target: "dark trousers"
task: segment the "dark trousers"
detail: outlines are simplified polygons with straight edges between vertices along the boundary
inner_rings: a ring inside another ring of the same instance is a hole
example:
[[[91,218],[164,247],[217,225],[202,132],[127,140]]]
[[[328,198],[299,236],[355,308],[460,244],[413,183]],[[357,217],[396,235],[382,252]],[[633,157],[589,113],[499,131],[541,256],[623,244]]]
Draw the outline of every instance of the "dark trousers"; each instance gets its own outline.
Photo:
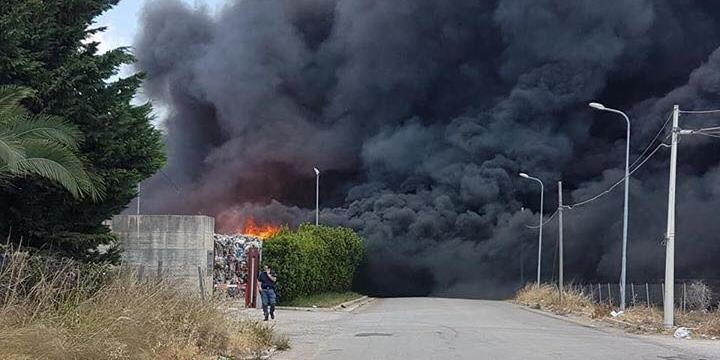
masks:
[[[265,319],[267,319],[269,314],[274,317],[275,306],[276,302],[276,295],[275,290],[271,288],[261,289],[261,295],[262,307]]]

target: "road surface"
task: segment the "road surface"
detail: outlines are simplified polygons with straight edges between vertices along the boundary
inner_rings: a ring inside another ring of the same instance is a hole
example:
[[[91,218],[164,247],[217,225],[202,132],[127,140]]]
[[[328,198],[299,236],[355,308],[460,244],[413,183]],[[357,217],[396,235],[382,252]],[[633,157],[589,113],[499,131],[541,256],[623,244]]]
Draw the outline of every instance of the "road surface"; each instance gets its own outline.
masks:
[[[627,334],[618,329],[586,325],[536,312],[509,302],[430,298],[400,298],[396,299],[379,299],[352,312],[304,311],[279,310],[275,326],[278,331],[290,337],[292,349],[277,353],[272,359],[285,360],[338,359],[342,360],[369,359],[406,359],[410,360],[433,359],[524,359],[632,359],[677,360],[720,359],[720,342],[692,340],[678,340],[668,336],[640,336]]]

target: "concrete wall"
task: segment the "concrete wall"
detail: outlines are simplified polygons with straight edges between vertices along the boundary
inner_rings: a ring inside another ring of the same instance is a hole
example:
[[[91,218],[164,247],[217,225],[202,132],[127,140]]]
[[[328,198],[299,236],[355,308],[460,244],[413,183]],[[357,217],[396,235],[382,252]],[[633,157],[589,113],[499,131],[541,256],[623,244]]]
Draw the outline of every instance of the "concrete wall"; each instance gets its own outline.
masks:
[[[201,269],[206,294],[211,293],[212,285],[213,250],[214,218],[206,216],[156,215],[120,215],[113,217],[111,228],[121,239],[123,265],[142,270],[144,276],[156,276],[159,272],[165,278],[176,283],[179,287],[199,294],[200,285],[198,267]]]

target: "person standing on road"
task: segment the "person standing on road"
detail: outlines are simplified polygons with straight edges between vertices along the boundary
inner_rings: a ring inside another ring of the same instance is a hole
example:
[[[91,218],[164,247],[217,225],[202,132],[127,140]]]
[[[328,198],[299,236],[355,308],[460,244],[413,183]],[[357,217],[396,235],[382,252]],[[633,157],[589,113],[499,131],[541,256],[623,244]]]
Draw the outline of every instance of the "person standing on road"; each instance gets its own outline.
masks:
[[[262,307],[264,315],[264,321],[268,321],[268,314],[273,319],[275,318],[274,314],[276,301],[276,293],[275,291],[277,279],[276,273],[268,265],[264,265],[264,270],[258,277],[258,281],[260,282]]]

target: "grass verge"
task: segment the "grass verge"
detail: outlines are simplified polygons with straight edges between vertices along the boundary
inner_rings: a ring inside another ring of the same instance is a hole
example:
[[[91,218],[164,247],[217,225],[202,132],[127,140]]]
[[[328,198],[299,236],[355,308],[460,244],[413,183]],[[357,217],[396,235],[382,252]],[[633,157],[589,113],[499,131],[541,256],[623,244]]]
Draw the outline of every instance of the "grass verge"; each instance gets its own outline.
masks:
[[[543,309],[560,314],[567,314],[572,313],[586,315],[592,317],[596,317],[598,308],[589,298],[571,288],[565,289],[561,300],[558,288],[552,285],[544,284],[538,286],[534,285],[527,285],[516,293],[515,301],[521,304],[538,309]]]
[[[362,297],[363,295],[353,292],[327,292],[323,293],[299,297],[289,302],[280,304],[283,306],[300,307],[313,307],[328,308],[336,306],[348,301],[350,301]]]
[[[678,325],[691,329],[694,335],[699,336],[703,338],[716,339],[720,338],[720,311],[682,311],[676,308],[675,319]],[[619,320],[632,330],[643,333],[669,333],[670,331],[664,328],[663,321],[663,310],[658,308],[636,307],[630,307],[626,312]]]
[[[560,298],[558,288],[553,285],[544,284],[539,287],[535,285],[528,285],[517,292],[515,299],[517,303],[537,309],[544,310],[563,315],[572,314],[599,320],[611,320],[610,324],[622,326],[634,332],[641,333],[670,333],[663,327],[663,314],[661,309],[642,307],[633,307],[627,308],[625,313],[619,317],[613,318],[610,314],[613,309],[609,306],[595,304],[591,299],[580,292],[575,290],[570,286],[564,292],[562,302]],[[691,329],[695,336],[714,339],[720,338],[720,310],[708,311],[683,311],[676,309],[676,318],[677,326],[682,326]]]
[[[221,300],[201,300],[199,296],[180,292],[171,283],[154,280],[138,281],[137,277],[108,266],[87,266],[64,259],[34,258],[23,252],[14,252],[3,257],[0,269],[0,359],[235,359],[256,358],[273,347],[287,347],[287,339],[278,338],[272,328],[257,322],[228,319],[221,310]]]

